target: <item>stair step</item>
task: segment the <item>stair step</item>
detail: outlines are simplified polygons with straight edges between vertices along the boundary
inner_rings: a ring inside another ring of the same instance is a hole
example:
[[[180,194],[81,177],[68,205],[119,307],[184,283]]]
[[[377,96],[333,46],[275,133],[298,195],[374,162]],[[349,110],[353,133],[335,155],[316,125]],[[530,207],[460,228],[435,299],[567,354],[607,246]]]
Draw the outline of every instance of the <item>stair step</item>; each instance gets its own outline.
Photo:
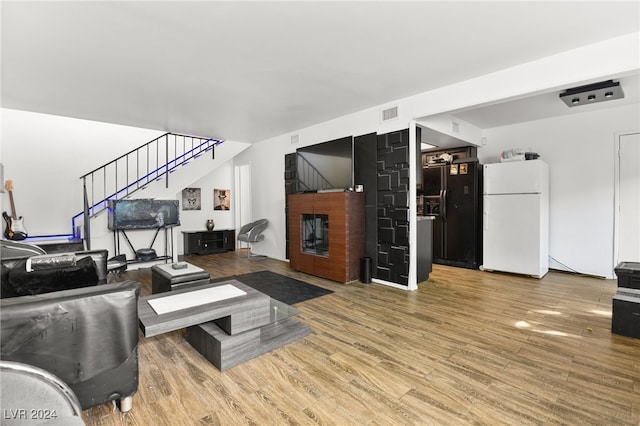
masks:
[[[56,253],[61,253],[79,251],[85,250],[83,239],[74,238],[74,236],[69,234],[70,235],[55,235],[35,236],[29,237],[23,241],[39,246],[49,254]]]

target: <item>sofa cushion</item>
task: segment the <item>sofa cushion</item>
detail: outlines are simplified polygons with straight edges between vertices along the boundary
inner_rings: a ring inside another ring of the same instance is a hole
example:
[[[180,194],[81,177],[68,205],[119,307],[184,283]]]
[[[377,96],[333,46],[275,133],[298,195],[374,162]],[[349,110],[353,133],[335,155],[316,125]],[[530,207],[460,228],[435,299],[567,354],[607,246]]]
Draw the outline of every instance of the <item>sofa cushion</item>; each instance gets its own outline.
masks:
[[[98,284],[98,276],[95,261],[89,256],[78,260],[74,266],[70,266],[54,269],[44,270],[26,271],[26,265],[27,259],[23,259],[10,270],[8,276],[8,283],[15,293],[14,296],[33,295],[62,290],[92,286]]]

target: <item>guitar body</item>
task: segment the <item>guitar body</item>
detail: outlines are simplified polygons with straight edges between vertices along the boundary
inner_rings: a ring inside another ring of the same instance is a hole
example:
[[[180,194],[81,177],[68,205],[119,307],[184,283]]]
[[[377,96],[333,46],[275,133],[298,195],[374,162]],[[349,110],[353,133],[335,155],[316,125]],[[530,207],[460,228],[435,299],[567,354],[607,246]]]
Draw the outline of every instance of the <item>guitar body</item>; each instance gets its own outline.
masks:
[[[23,221],[21,215],[18,219],[14,219],[5,212],[3,212],[2,216],[7,225],[4,231],[4,235],[7,239],[15,241],[21,241],[27,238],[27,230],[25,229]]]
[[[22,217],[15,219],[11,218],[6,212],[3,212],[3,217],[6,223],[6,227],[5,229],[4,236],[8,239],[16,241],[20,241],[27,238],[28,234],[24,226]]]
[[[18,217],[16,214],[12,191],[13,187],[12,180],[7,180],[5,187],[9,193],[12,210],[12,216],[9,216],[6,211],[2,213],[4,219],[6,223],[4,235],[7,239],[18,241],[26,239],[28,234],[24,226],[22,216]]]

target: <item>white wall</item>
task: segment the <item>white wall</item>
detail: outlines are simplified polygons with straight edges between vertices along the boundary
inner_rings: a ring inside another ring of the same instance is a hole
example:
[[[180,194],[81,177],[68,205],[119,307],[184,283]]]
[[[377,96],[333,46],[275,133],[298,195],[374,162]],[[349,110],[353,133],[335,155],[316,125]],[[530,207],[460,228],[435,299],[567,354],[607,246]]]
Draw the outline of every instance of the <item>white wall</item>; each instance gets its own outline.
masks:
[[[284,156],[302,146],[306,146],[328,141],[351,135],[356,136],[373,132],[381,129],[385,132],[402,129],[408,127],[408,120],[402,119],[393,120],[389,123],[381,124],[379,120],[379,108],[374,108],[361,112],[345,116],[314,126],[309,127],[290,134],[282,135],[254,144],[248,149],[234,159],[236,164],[249,164],[251,168],[251,179],[252,219],[266,218],[270,221],[268,227],[264,232],[265,240],[252,246],[254,253],[266,255],[275,259],[285,260],[286,251],[285,242],[286,236],[284,178]],[[291,144],[291,134],[299,135],[299,143]]]
[[[447,141],[446,135],[456,139],[460,139],[468,142],[478,147],[482,145],[482,129],[475,126],[450,114],[440,114],[416,120],[419,125],[427,127],[443,134],[443,136],[438,135],[438,139],[432,139],[432,133],[422,131],[422,138],[421,142],[425,142],[440,148],[448,148],[453,147],[448,143],[442,143],[442,140]]]
[[[167,243],[168,253],[173,252],[174,260],[184,252],[182,231],[206,230],[205,223],[208,219],[214,219],[216,229],[235,229],[233,211],[217,211],[213,209],[214,205],[213,189],[231,189],[232,205],[235,194],[233,187],[233,157],[249,146],[249,144],[230,141],[226,141],[217,147],[214,161],[209,152],[171,173],[168,188],[164,179],[149,185],[144,189],[134,194],[131,198],[144,198],[180,200],[180,226],[172,229],[173,238]],[[115,254],[116,250],[113,234],[107,227],[107,215],[104,213],[91,220],[91,249],[99,248],[108,249],[110,253]],[[133,230],[125,232],[134,249],[147,248],[151,244],[155,230]],[[201,210],[183,210],[182,191],[185,187],[201,188]],[[120,234],[120,254],[125,254],[128,259],[133,259],[135,254],[124,237]],[[152,246],[158,254],[163,254],[165,249],[164,236],[160,233]]]
[[[233,211],[236,193],[233,183],[233,176],[234,170],[232,161],[227,161],[210,173],[202,178],[190,184],[190,187],[201,188],[202,200],[202,205],[201,210],[183,211],[181,205],[181,226],[178,231],[202,231],[206,230],[206,220],[213,219],[215,223],[215,229],[235,229],[240,227],[240,225],[236,225]],[[226,189],[231,190],[231,210],[227,211],[214,210],[214,189]],[[182,235],[180,235],[177,247],[180,254],[184,253]],[[181,199],[181,192],[176,195]]]
[[[2,109],[1,154],[0,161],[4,166],[4,178],[14,180],[14,197],[18,214],[25,217],[25,226],[31,236],[72,234],[71,218],[83,210],[82,182],[79,177],[113,159],[165,133],[164,131],[150,130],[50,115],[6,109]],[[202,209],[198,211],[180,211],[182,227],[174,229],[174,254],[183,254],[182,230],[204,230],[206,219],[215,219],[217,229],[235,228],[232,211],[213,211],[213,189],[233,189],[233,157],[250,145],[233,141],[226,141],[216,148],[216,157],[213,161],[209,152],[170,175],[170,187],[166,190],[164,181],[158,182],[135,194],[136,198],[181,199],[183,187],[200,187],[202,191]],[[91,236],[93,249],[106,248],[112,255],[115,250],[112,233],[107,228],[105,214],[92,221]],[[152,231],[129,232],[130,239],[135,248],[147,247],[154,236]],[[10,209],[7,193],[1,195],[3,211]],[[163,239],[159,236],[154,246],[159,252],[164,250]],[[121,239],[121,248],[131,258],[127,242]]]
[[[539,153],[541,158],[550,165],[550,246],[551,268],[576,271],[587,274],[613,278],[614,259],[613,255],[614,215],[614,164],[615,132],[639,129],[640,106],[635,105],[604,109],[484,130],[487,145],[477,151],[482,164],[498,162],[501,151],[516,148],[521,148]]]
[[[442,114],[476,105],[490,104],[501,100],[512,99],[573,86],[581,83],[597,81],[614,76],[637,72],[640,61],[639,36],[635,33],[569,51],[477,78],[391,102],[253,144],[251,148],[242,153],[236,160],[245,163],[250,163],[252,168],[252,217],[266,217],[270,222],[265,241],[255,246],[261,253],[277,259],[285,259],[284,176],[284,155],[293,152],[299,147],[332,140],[349,135],[356,136],[373,132],[384,133],[407,128],[412,119],[428,120],[428,116]],[[397,106],[399,118],[380,123],[380,110]],[[575,245],[565,246],[565,239],[555,240],[563,249],[554,246],[552,253],[560,258]],[[299,135],[300,144],[290,144],[292,135]],[[606,267],[598,267],[598,275],[610,276],[610,272],[602,273]],[[609,203],[609,195],[598,192],[604,199],[598,202]],[[556,193],[555,197],[566,198],[574,195]],[[614,234],[610,230],[608,245],[610,249]],[[601,57],[607,57],[607,61],[601,61]],[[478,143],[475,135],[473,142]],[[601,123],[605,120],[594,120]]]
[[[4,178],[14,180],[14,196],[17,213],[25,217],[25,225],[30,235],[72,234],[71,218],[83,210],[82,184],[79,177],[124,153],[161,135],[165,132],[36,113],[5,109],[0,112],[2,118],[0,162],[4,164]],[[9,207],[7,194],[2,194],[3,205]]]
[[[563,52],[496,72],[402,99],[400,106],[401,113],[412,113],[415,118],[424,118],[469,107],[486,105],[528,97],[532,95],[563,90],[567,88],[596,82],[638,72],[640,61],[640,32],[630,34]]]
[[[254,247],[256,252],[282,260],[285,256],[284,173],[284,155],[295,151],[297,147],[328,141],[349,135],[356,136],[373,132],[384,133],[409,127],[412,119],[529,95],[637,71],[640,61],[639,36],[635,33],[520,65],[495,73],[391,102],[254,144],[234,159],[234,164],[250,164],[251,170],[252,218],[264,217],[270,220],[264,241]],[[133,129],[99,123],[55,117],[38,117],[34,114],[2,109],[2,161],[5,166],[5,179],[15,179],[18,212],[26,216],[28,226],[32,212],[37,217],[35,233],[51,234],[52,228],[45,223],[65,221],[80,210],[75,207],[82,205],[80,192],[76,191],[74,196],[66,195],[79,176],[127,150],[124,146],[135,147],[163,133],[144,129]],[[604,170],[597,172],[610,180],[605,186],[598,185],[594,198],[611,208],[611,198],[608,186],[612,186],[612,172]],[[567,184],[553,194],[555,199],[570,199],[569,210],[574,210],[587,196],[576,199],[573,185]],[[575,246],[569,243],[561,228],[562,238],[555,240],[552,254],[562,261]],[[574,168],[599,164],[600,160],[572,150]],[[399,118],[384,123],[380,123],[380,110],[398,105]],[[605,239],[604,232],[599,231],[590,244],[595,246]],[[299,135],[300,142],[294,145],[290,143],[292,134]],[[611,250],[613,235],[610,230],[607,250]],[[579,231],[589,233],[593,223]],[[605,122],[596,118],[588,126]],[[585,133],[592,145],[598,142]],[[64,226],[56,225],[63,232],[69,232]],[[194,218],[194,226],[202,220]],[[589,160],[590,164],[583,163],[580,159]],[[599,265],[598,274],[605,268]],[[531,148],[539,146],[531,141]],[[130,139],[130,134],[141,134]],[[552,230],[559,226],[552,224]]]
[[[616,132],[637,129],[639,125],[640,105],[612,108],[484,130],[487,145],[477,150],[482,163],[498,162],[502,150],[521,147],[539,152],[542,158],[549,163],[551,171],[550,218],[550,255],[558,261],[550,264],[553,269],[571,269],[587,274],[613,278],[614,136]],[[288,134],[255,144],[235,159],[252,164],[253,217],[267,217],[270,221],[265,241],[256,246],[261,252],[275,258],[284,259],[285,224],[284,219],[284,155],[295,151],[297,145],[290,145]],[[376,120],[377,108],[360,113],[357,117],[346,117],[299,131],[302,141],[315,143],[333,139],[339,135],[349,134],[358,135],[378,130],[385,132]]]

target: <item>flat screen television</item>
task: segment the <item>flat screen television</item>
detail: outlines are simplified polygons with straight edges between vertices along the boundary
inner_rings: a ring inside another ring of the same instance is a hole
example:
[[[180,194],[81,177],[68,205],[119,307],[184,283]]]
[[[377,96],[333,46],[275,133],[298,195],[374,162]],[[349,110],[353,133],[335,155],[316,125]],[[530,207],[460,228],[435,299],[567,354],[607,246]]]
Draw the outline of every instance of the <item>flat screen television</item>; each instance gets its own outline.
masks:
[[[167,227],[180,225],[179,212],[179,200],[135,199],[130,200],[110,200],[108,204],[108,229],[113,230],[142,229],[150,229]]]
[[[342,138],[297,149],[297,160],[298,190],[303,191],[312,191],[330,189],[345,189],[353,187],[353,136]]]

